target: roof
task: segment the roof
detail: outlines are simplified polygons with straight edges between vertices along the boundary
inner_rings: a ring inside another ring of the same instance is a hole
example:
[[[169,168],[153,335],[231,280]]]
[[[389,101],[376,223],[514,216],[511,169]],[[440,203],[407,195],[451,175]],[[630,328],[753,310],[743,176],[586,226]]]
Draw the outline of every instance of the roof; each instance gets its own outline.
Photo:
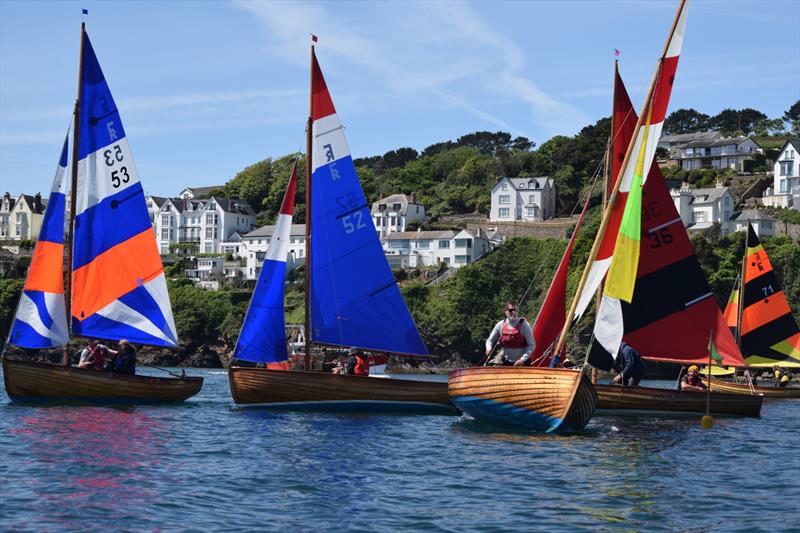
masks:
[[[538,177],[531,177],[513,178],[503,177],[498,180],[495,186],[502,181],[505,180],[509,181],[515,189],[519,190],[523,184],[522,190],[539,190],[543,189],[545,184],[549,183],[551,189],[554,185],[554,180],[545,176],[540,176]],[[532,189],[528,186],[532,182],[536,182]]]
[[[721,133],[717,131],[704,131],[706,132],[687,133],[681,134],[667,135],[663,136],[659,139],[659,143],[686,143],[701,140],[709,140],[721,137]]]
[[[714,225],[714,222],[698,222],[687,227],[687,230],[691,231],[708,229]]]
[[[767,213],[758,209],[744,209],[734,220],[738,221],[753,220],[775,221],[778,220]]]
[[[422,231],[400,232],[394,232],[387,235],[383,240],[405,240],[448,239],[452,239],[456,234],[456,232],[451,230],[445,230],[441,231]]]
[[[787,147],[788,144],[791,144],[798,153],[800,153],[800,139],[792,138],[788,138],[780,150],[779,153],[784,151]]]
[[[195,196],[200,196],[205,195],[209,193],[214,190],[220,189],[224,189],[225,185],[219,185],[199,187],[188,187],[180,192],[187,191],[191,192]]]
[[[40,214],[44,212],[47,204],[47,199],[42,198],[40,195],[35,195],[21,194],[18,200],[14,205],[16,206],[20,200],[24,200],[30,210],[34,213]],[[37,206],[36,202],[36,198],[40,199]]]
[[[166,197],[160,197],[149,195],[148,198],[150,198],[156,206],[160,208],[168,198]]]
[[[218,204],[223,211],[240,214],[255,216],[255,213],[246,201],[237,199],[227,198],[221,198],[213,197],[212,199]]]
[[[748,140],[750,140],[758,146],[758,144],[752,138],[742,136],[741,137],[731,138],[724,138],[708,140],[697,140],[686,144],[683,148],[709,147],[720,146],[737,145]]]
[[[276,225],[267,225],[258,228],[244,235],[242,238],[247,239],[271,237],[275,231]],[[305,224],[291,224],[290,236],[301,236],[305,237]]]
[[[728,187],[716,187],[712,188],[707,188],[689,189],[689,191],[693,197],[693,204],[713,203],[720,199],[729,189]],[[700,197],[707,197],[701,201]]]
[[[403,215],[407,214],[408,206],[411,205],[421,205],[416,202],[408,195],[402,193],[394,194],[376,201],[372,205],[371,214],[378,214],[381,212],[379,206],[384,205],[390,206],[393,204],[400,204],[400,214]]]

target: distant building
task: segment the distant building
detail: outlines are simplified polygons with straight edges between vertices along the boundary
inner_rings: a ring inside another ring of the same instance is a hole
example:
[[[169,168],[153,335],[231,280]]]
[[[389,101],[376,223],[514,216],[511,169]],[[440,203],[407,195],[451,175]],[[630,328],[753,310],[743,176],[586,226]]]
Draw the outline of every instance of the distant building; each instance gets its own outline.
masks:
[[[680,134],[668,135],[662,136],[659,140],[657,146],[668,150],[670,160],[675,160],[680,158],[680,150],[685,146],[690,143],[698,141],[703,142],[711,142],[722,138],[722,133],[718,131],[706,131],[702,132]]]
[[[775,161],[774,167],[773,186],[766,190],[762,199],[762,203],[767,206],[789,208],[800,210],[800,155],[800,139],[788,139],[781,149]]]
[[[216,190],[224,190],[225,185],[214,185],[216,186],[194,187],[186,188],[181,191],[178,196],[181,199],[201,199],[208,198],[211,193]]]
[[[37,240],[39,234],[47,201],[43,199],[39,193],[35,195],[22,194],[14,199],[7,191],[0,201],[0,239],[7,240]]]
[[[734,231],[746,231],[749,223],[753,225],[754,229],[759,236],[774,236],[778,220],[765,212],[757,209],[745,209],[737,216],[732,224]]]
[[[503,177],[496,182],[491,191],[490,221],[499,222],[528,221],[542,221],[553,217],[555,213],[556,190],[553,179],[545,177],[525,178],[513,178]]]
[[[394,194],[373,203],[371,213],[376,230],[381,238],[393,232],[405,232],[408,224],[415,223],[421,225],[426,222],[425,207],[417,203],[415,194],[408,195],[402,194]]]
[[[255,226],[256,215],[246,201],[227,198],[212,198],[205,200],[185,199],[175,198],[159,199],[155,197],[149,197],[148,206],[155,206],[161,201],[160,205],[153,215],[155,232],[161,254],[169,253],[170,244],[190,243],[195,244],[199,253],[223,253],[222,242],[227,241],[235,232],[244,233],[251,231]]]
[[[676,208],[683,223],[689,230],[700,230],[709,228],[716,222],[721,224],[724,234],[731,230],[729,224],[735,208],[735,199],[729,188],[718,183],[718,187],[693,189],[685,185],[679,189],[673,189],[670,193]]]
[[[740,172],[744,170],[744,161],[754,159],[755,154],[762,152],[761,147],[750,137],[737,137],[735,138],[719,138],[711,140],[697,140],[687,143],[680,148],[672,159],[678,160],[683,170],[689,170],[709,168],[714,169],[733,169]]]
[[[243,250],[242,254],[246,259],[245,280],[257,280],[261,270],[271,240],[276,227],[275,225],[266,225],[241,236]],[[290,232],[290,238],[287,262],[287,272],[305,264],[305,224],[292,224]]]
[[[456,268],[472,263],[479,258],[489,250],[489,242],[484,233],[480,231],[475,233],[465,230],[457,231],[447,230],[439,231],[396,232],[388,235],[382,240],[382,245],[388,261],[392,268],[417,268],[442,264]]]

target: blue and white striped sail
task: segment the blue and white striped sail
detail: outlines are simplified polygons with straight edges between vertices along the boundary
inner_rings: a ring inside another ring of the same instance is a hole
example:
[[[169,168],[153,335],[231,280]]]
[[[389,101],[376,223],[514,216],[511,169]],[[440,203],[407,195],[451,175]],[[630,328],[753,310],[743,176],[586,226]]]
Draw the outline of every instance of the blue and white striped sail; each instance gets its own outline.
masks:
[[[118,110],[88,37],[84,31],[82,63],[77,197],[74,231],[71,313],[73,334],[112,340],[126,339],[136,343],[176,348],[178,341],[161,260],[147,210],[143,191]]]
[[[265,259],[234,351],[234,358],[260,363],[275,363],[284,361],[288,359],[284,311],[284,288],[297,176],[297,163],[295,162]]]
[[[427,350],[399,290],[382,248],[346,142],[345,136],[315,56],[312,49],[312,181],[310,262],[311,337],[315,342],[412,355],[428,355]]]
[[[34,252],[9,336],[9,343],[15,346],[35,349],[48,348],[65,345],[68,341],[68,334],[63,282],[64,276],[64,228],[67,184],[68,136],[64,143]]]

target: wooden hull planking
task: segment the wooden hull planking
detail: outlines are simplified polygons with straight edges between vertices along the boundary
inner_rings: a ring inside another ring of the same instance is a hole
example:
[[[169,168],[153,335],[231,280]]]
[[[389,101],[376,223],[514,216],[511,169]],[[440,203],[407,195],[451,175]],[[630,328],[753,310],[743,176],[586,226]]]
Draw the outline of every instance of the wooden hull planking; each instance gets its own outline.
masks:
[[[618,413],[679,414],[706,414],[706,392],[684,391],[646,387],[625,387],[617,385],[605,385],[595,384],[598,397],[598,414]],[[718,415],[759,417],[763,396],[743,396],[711,392],[710,407],[711,414]]]
[[[363,411],[369,410],[407,412],[444,412],[452,414],[456,412],[448,396],[446,383],[348,375],[338,375],[330,373],[233,366],[228,369],[229,379],[232,397],[237,404],[259,404],[266,407],[321,410],[340,410]]]
[[[719,380],[711,379],[711,390],[717,392],[738,395],[752,396],[754,393],[763,395],[766,398],[800,398],[800,387],[772,387],[756,386],[752,388],[748,385]],[[708,384],[708,378],[701,377],[704,383]]]
[[[14,401],[32,402],[63,401],[74,401],[94,403],[167,403],[184,401],[199,392],[203,383],[203,377],[167,378],[136,375],[131,376],[45,363],[15,360],[3,358],[3,373],[7,395]]]
[[[595,410],[597,398],[591,383],[581,372],[565,369],[518,367],[476,367],[451,371],[448,383],[448,391],[454,405],[477,420],[513,425],[546,432],[561,430],[579,430],[585,427]]]

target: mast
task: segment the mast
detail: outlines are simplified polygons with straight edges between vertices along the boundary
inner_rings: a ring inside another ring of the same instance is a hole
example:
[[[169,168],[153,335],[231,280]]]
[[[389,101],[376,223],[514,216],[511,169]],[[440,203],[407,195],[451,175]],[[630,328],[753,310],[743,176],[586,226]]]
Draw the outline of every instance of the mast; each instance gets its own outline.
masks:
[[[314,46],[312,43],[310,67],[309,115],[307,123],[307,161],[306,168],[305,213],[305,272],[304,281],[305,285],[304,298],[304,334],[305,338],[304,369],[310,371],[311,357],[310,288],[310,269],[311,265],[310,258],[311,212],[312,160],[313,95],[313,78]]]
[[[744,248],[741,269],[741,274],[739,280],[738,294],[737,311],[736,340],[737,345],[741,348],[741,330],[743,307],[744,297],[745,275],[746,264],[748,253],[749,241],[750,223],[748,219],[748,226],[745,232]]]
[[[610,219],[611,212],[615,202],[622,180],[617,176],[609,198],[608,204],[604,210],[603,217],[582,275],[571,305],[554,353],[560,353],[564,346],[569,329],[573,321],[573,317],[580,296],[587,281],[592,265],[596,258],[604,235]],[[630,160],[635,142],[647,112],[651,107],[655,87],[660,77],[662,68],[676,29],[687,0],[681,0],[680,4],[672,24],[667,41],[660,57],[643,106],[633,131],[635,132],[628,146],[624,160],[619,171],[623,173]]]
[[[68,332],[71,333],[72,273],[73,251],[73,232],[77,194],[78,168],[80,128],[80,121],[82,90],[83,58],[83,49],[85,37],[85,22],[82,22],[79,52],[79,65],[77,98],[75,103],[71,169],[70,209],[68,217],[66,245],[67,251],[67,273],[65,299]],[[70,365],[69,358],[68,345],[64,345],[64,358],[63,362],[66,367]]]

